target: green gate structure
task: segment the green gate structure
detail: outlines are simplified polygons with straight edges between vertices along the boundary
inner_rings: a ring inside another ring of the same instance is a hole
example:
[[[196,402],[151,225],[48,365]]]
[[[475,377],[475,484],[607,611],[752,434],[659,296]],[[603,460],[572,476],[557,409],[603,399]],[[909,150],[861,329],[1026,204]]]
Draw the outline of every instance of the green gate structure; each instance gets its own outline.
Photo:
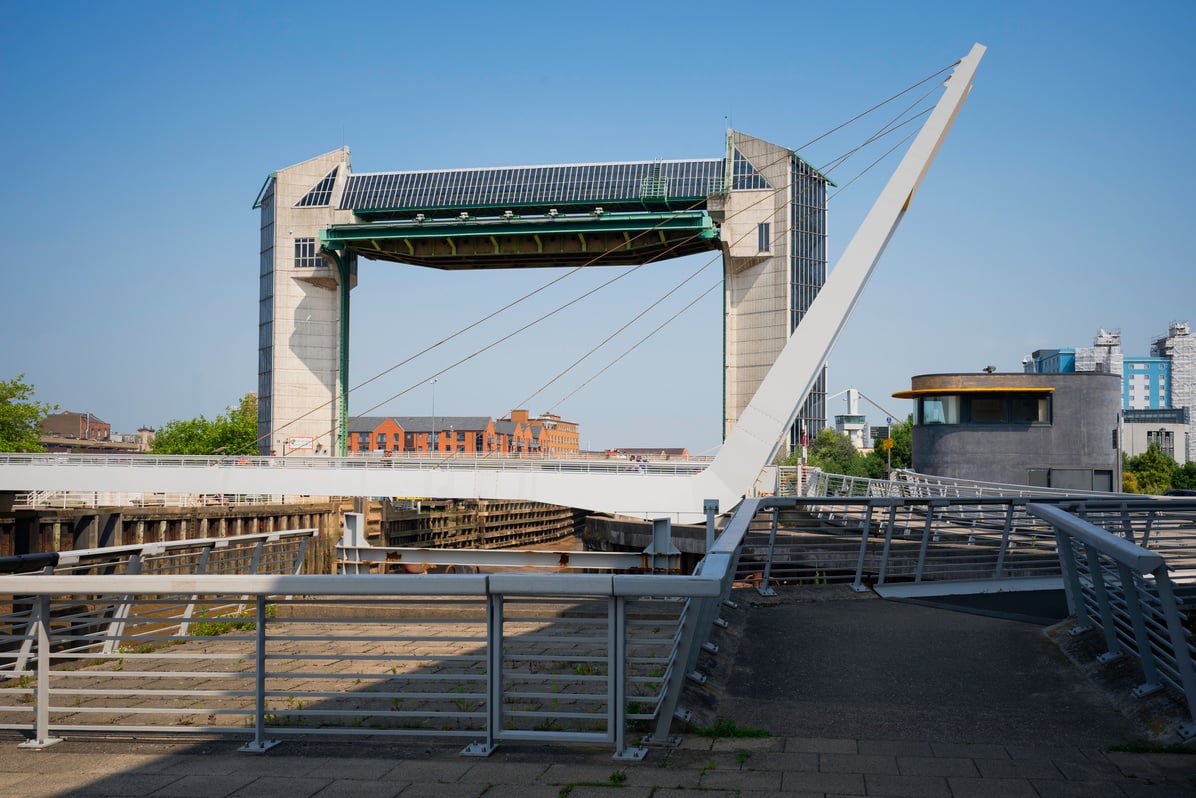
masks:
[[[826,279],[826,178],[790,150],[729,130],[724,155],[720,158],[353,174],[347,147],[270,174],[253,206],[261,212],[261,269],[259,323],[259,443],[262,455],[343,455],[346,450],[350,291],[356,285],[359,258],[449,270],[635,265],[711,251],[722,251],[724,270],[724,436],[729,431]],[[800,413],[790,437],[795,442],[803,429],[813,435],[825,424],[825,378],[823,374]]]

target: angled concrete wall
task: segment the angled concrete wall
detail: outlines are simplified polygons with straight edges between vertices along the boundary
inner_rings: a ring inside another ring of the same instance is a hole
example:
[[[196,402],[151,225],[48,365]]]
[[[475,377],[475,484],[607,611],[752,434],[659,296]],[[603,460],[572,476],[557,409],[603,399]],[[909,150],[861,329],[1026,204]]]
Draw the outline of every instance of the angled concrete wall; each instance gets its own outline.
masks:
[[[261,200],[262,238],[259,327],[259,452],[264,453],[291,454],[293,444],[312,447],[295,449],[294,454],[336,454],[340,360],[342,326],[339,271],[335,265],[317,255],[320,231],[332,223],[351,221],[352,213],[336,210],[333,204],[350,169],[348,148],[343,148],[281,170],[274,174]],[[337,173],[326,203],[308,196],[335,169]],[[348,290],[355,284],[355,272],[350,274]]]

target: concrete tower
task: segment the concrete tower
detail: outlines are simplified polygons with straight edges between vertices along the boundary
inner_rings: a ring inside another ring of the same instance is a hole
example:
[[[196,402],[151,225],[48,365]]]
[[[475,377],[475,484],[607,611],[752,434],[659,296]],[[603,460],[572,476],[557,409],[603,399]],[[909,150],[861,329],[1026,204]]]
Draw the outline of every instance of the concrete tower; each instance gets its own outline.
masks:
[[[261,234],[258,373],[258,447],[261,454],[337,454],[338,432],[348,420],[341,418],[342,375],[347,374],[348,338],[348,292],[356,283],[356,258],[350,254],[340,258],[320,253],[320,232],[331,224],[352,220],[352,212],[336,210],[332,198],[339,197],[350,170],[348,148],[343,148],[270,174],[254,205],[261,212]]]
[[[728,131],[726,192],[708,203],[712,218],[719,223],[724,262],[724,437],[730,433],[770,367],[826,281],[826,180],[792,151],[736,131]],[[790,431],[790,446],[798,445],[803,430],[811,437],[825,426],[825,368]]]

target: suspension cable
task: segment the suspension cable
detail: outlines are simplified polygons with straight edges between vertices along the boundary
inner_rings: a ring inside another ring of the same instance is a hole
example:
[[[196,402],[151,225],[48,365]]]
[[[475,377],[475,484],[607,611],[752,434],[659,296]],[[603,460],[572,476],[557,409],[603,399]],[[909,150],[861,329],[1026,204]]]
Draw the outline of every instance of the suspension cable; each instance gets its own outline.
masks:
[[[587,267],[593,265],[616,249],[612,248],[597,254],[587,262],[573,268],[538,287],[348,389],[346,393],[356,391],[520,304]],[[695,236],[690,235],[651,259],[580,295],[525,325],[367,409],[362,414],[370,412],[470,360],[631,274],[648,263],[660,259]],[[713,263],[712,259],[621,327],[530,396],[523,404],[528,402],[674,293]],[[862,144],[831,161],[829,167],[817,170],[824,175],[842,165],[849,157],[880,138],[926,114],[927,110],[895,126],[893,122],[936,90],[932,89]],[[958,62],[949,66],[899,92],[803,145],[800,149],[810,146],[953,68]],[[653,335],[711,291],[712,287],[642,339],[567,396],[562,403]],[[906,141],[912,138],[912,134],[828,197],[827,202],[838,195]],[[276,428],[273,432],[279,432],[337,401],[335,397]],[[637,234],[632,240],[648,235],[681,213],[691,211],[703,202],[698,201],[648,229]],[[735,213],[741,213],[763,201],[766,197]],[[785,158],[779,158],[765,167],[781,162]],[[254,441],[258,445],[267,436],[262,436]],[[333,433],[334,427],[321,435]]]

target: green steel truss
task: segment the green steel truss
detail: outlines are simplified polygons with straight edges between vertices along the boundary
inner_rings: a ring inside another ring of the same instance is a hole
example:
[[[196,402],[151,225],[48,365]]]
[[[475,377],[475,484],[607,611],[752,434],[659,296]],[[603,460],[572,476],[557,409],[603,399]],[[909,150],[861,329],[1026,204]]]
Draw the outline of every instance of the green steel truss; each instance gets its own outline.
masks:
[[[666,213],[608,213],[571,216],[547,216],[452,220],[380,222],[361,224],[332,225],[321,233],[321,246],[327,250],[353,252],[364,258],[452,270],[459,269],[538,267],[569,267],[581,265],[632,265],[719,249],[718,229],[704,209]]]

